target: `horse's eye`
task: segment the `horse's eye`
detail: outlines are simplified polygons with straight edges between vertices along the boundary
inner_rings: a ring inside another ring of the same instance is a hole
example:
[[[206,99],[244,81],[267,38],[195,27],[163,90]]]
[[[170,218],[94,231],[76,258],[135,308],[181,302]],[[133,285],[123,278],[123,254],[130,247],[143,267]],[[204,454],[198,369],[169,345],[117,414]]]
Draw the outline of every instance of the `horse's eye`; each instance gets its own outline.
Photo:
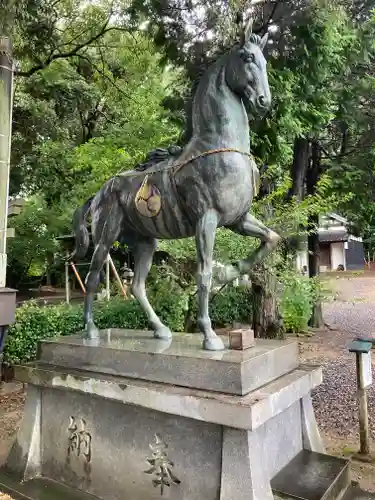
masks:
[[[248,51],[242,49],[239,54],[240,54],[240,56],[243,60],[244,62],[249,63],[254,63],[255,61],[255,57],[254,53],[250,52],[246,52]]]

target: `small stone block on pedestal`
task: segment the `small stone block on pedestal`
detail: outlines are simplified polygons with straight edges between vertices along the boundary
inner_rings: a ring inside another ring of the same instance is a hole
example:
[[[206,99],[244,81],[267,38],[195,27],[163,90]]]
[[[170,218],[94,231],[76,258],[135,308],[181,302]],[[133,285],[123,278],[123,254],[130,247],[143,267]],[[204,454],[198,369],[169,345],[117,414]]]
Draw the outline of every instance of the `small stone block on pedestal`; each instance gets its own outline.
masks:
[[[245,350],[250,348],[255,345],[254,332],[251,328],[247,329],[239,329],[233,330],[229,332],[230,348],[236,350]]]

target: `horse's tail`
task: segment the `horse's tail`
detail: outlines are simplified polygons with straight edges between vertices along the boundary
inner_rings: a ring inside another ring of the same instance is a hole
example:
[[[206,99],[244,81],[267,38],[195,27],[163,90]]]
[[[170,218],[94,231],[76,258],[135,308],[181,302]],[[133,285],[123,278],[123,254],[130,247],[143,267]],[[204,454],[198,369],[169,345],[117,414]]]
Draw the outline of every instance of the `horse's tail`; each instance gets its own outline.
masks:
[[[91,197],[80,207],[74,212],[73,217],[73,227],[75,238],[75,248],[70,258],[75,257],[79,259],[83,258],[86,254],[89,246],[90,241],[89,234],[87,227],[87,219],[91,205],[92,201],[94,197]]]

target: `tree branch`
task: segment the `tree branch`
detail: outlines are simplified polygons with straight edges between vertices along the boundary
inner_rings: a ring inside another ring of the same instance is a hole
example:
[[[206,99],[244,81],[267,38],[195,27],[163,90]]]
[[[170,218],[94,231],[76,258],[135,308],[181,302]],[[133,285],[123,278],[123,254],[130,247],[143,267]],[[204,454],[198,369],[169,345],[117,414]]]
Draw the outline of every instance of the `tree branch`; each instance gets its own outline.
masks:
[[[140,106],[140,102],[139,102],[131,96],[118,86],[116,82],[111,78],[95,64],[87,57],[81,54],[76,54],[76,56],[90,63],[92,66],[104,79],[108,80],[111,85],[120,93],[125,97],[130,100],[131,100]]]
[[[125,31],[125,28],[115,27],[108,27],[109,19],[107,20],[98,33],[89,39],[82,43],[78,45],[73,49],[69,51],[52,54],[43,62],[34,66],[26,71],[21,71],[15,72],[15,76],[20,77],[29,77],[41,70],[47,67],[54,61],[60,59],[65,59],[80,55],[79,51],[91,45],[96,41],[102,37],[107,33],[114,30]]]

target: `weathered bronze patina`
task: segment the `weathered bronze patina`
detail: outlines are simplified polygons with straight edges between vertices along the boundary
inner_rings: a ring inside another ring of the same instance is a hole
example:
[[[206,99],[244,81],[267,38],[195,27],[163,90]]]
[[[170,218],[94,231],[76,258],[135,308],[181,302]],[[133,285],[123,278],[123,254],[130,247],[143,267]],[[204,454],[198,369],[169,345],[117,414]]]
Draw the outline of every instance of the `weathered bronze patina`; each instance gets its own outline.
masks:
[[[156,338],[170,338],[172,334],[155,313],[146,296],[145,281],[151,266],[158,239],[177,239],[195,236],[197,251],[198,325],[204,337],[204,349],[219,350],[224,348],[223,342],[212,329],[208,306],[211,285],[214,241],[217,228],[224,227],[242,235],[255,237],[261,240],[261,246],[247,258],[226,269],[225,278],[229,281],[247,272],[277,246],[279,236],[248,213],[258,186],[259,173],[250,153],[250,133],[248,116],[264,115],[271,105],[271,99],[263,50],[267,41],[267,34],[262,38],[252,33],[251,26],[247,26],[240,43],[216,61],[203,75],[195,95],[192,112],[193,136],[185,148],[156,149],[148,155],[145,163],[137,166],[135,170],[117,175],[111,179],[74,214],[77,256],[84,256],[90,241],[85,220],[91,212],[93,240],[96,246],[87,278],[84,319],[87,337],[94,338],[99,334],[93,319],[93,303],[101,269],[112,244],[116,241],[132,246],[135,259],[135,270],[132,291],[146,313]]]

